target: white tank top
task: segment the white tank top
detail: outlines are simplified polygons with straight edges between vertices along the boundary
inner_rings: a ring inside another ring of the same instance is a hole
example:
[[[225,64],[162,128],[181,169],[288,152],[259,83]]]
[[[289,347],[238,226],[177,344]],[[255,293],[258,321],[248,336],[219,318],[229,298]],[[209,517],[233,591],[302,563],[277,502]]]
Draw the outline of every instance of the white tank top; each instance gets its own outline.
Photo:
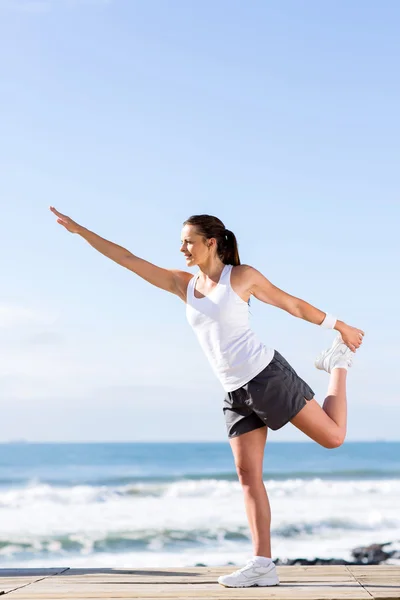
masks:
[[[267,366],[274,356],[274,350],[265,346],[251,329],[248,323],[248,304],[231,288],[230,279],[233,265],[225,265],[218,284],[207,297],[199,298],[194,297],[194,290],[200,271],[190,279],[187,289],[186,317],[192,327],[215,373],[221,382],[225,391],[230,392],[235,390],[247,383]]]

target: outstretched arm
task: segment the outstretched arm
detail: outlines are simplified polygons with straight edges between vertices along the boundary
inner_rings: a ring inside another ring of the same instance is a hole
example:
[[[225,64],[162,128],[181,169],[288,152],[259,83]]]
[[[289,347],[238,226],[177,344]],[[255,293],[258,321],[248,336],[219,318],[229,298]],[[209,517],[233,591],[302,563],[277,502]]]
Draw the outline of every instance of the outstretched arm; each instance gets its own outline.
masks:
[[[180,296],[182,295],[182,281],[186,272],[175,270],[164,269],[134,255],[125,248],[103,238],[91,231],[80,225],[67,216],[57,211],[53,206],[49,209],[58,217],[57,222],[65,227],[69,232],[78,234],[82,237],[93,247],[98,251],[115,262],[137,274],[150,283],[160,288]]]
[[[293,296],[287,293],[275,286],[260,272],[252,267],[248,266],[246,270],[246,276],[248,283],[249,292],[258,299],[264,302],[282,309],[295,316],[320,326],[327,314],[303,300]],[[364,334],[362,330],[348,325],[342,321],[337,320],[334,329],[339,331],[345,344],[354,352],[360,347]]]

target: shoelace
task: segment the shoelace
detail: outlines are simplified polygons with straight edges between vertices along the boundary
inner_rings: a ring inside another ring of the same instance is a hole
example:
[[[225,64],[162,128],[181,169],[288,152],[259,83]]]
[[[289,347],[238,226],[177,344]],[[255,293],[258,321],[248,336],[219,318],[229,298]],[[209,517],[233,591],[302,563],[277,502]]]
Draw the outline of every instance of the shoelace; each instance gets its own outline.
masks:
[[[234,575],[241,574],[242,572],[255,565],[257,561],[253,559],[250,559],[246,564],[245,566],[233,572],[232,575]]]

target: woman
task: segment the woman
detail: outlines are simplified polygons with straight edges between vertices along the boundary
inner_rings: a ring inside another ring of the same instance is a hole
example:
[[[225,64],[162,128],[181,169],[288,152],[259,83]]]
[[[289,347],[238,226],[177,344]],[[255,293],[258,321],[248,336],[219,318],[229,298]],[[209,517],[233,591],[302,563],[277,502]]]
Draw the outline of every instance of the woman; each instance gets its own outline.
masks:
[[[102,238],[50,207],[51,211],[58,217],[57,221],[72,233],[77,233],[104,255],[132,271],[154,285],[175,294],[185,302],[187,318],[225,391],[223,410],[238,477],[243,489],[245,505],[255,554],[244,567],[229,575],[219,577],[218,582],[227,587],[271,586],[280,584],[271,556],[270,531],[271,514],[269,502],[262,476],[264,451],[268,428],[276,430],[290,422],[316,442],[326,448],[337,448],[345,440],[347,415],[346,386],[347,369],[351,366],[354,354],[362,343],[364,332],[346,324],[276,287],[257,270],[249,265],[240,265],[236,237],[218,218],[208,215],[194,215],[183,223],[181,246],[180,250],[185,256],[187,268],[197,266],[198,270],[195,276],[185,271],[160,268],[132,254],[124,248]],[[339,332],[331,348],[323,352],[315,362],[316,367],[331,373],[327,396],[321,408],[314,398],[314,393],[279,353],[261,343],[248,324],[248,307],[250,296],[278,307],[297,317]]]

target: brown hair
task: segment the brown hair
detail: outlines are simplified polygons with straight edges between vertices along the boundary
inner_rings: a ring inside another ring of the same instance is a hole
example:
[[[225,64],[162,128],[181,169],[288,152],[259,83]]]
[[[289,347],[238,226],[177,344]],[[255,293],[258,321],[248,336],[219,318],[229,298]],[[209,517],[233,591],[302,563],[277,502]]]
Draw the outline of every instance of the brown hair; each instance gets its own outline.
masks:
[[[188,218],[182,225],[191,225],[195,226],[198,233],[207,239],[214,238],[217,240],[217,253],[219,257],[224,264],[230,264],[236,266],[241,264],[238,251],[238,246],[236,238],[233,232],[226,229],[222,221],[214,216],[205,214],[201,215],[194,215]]]

